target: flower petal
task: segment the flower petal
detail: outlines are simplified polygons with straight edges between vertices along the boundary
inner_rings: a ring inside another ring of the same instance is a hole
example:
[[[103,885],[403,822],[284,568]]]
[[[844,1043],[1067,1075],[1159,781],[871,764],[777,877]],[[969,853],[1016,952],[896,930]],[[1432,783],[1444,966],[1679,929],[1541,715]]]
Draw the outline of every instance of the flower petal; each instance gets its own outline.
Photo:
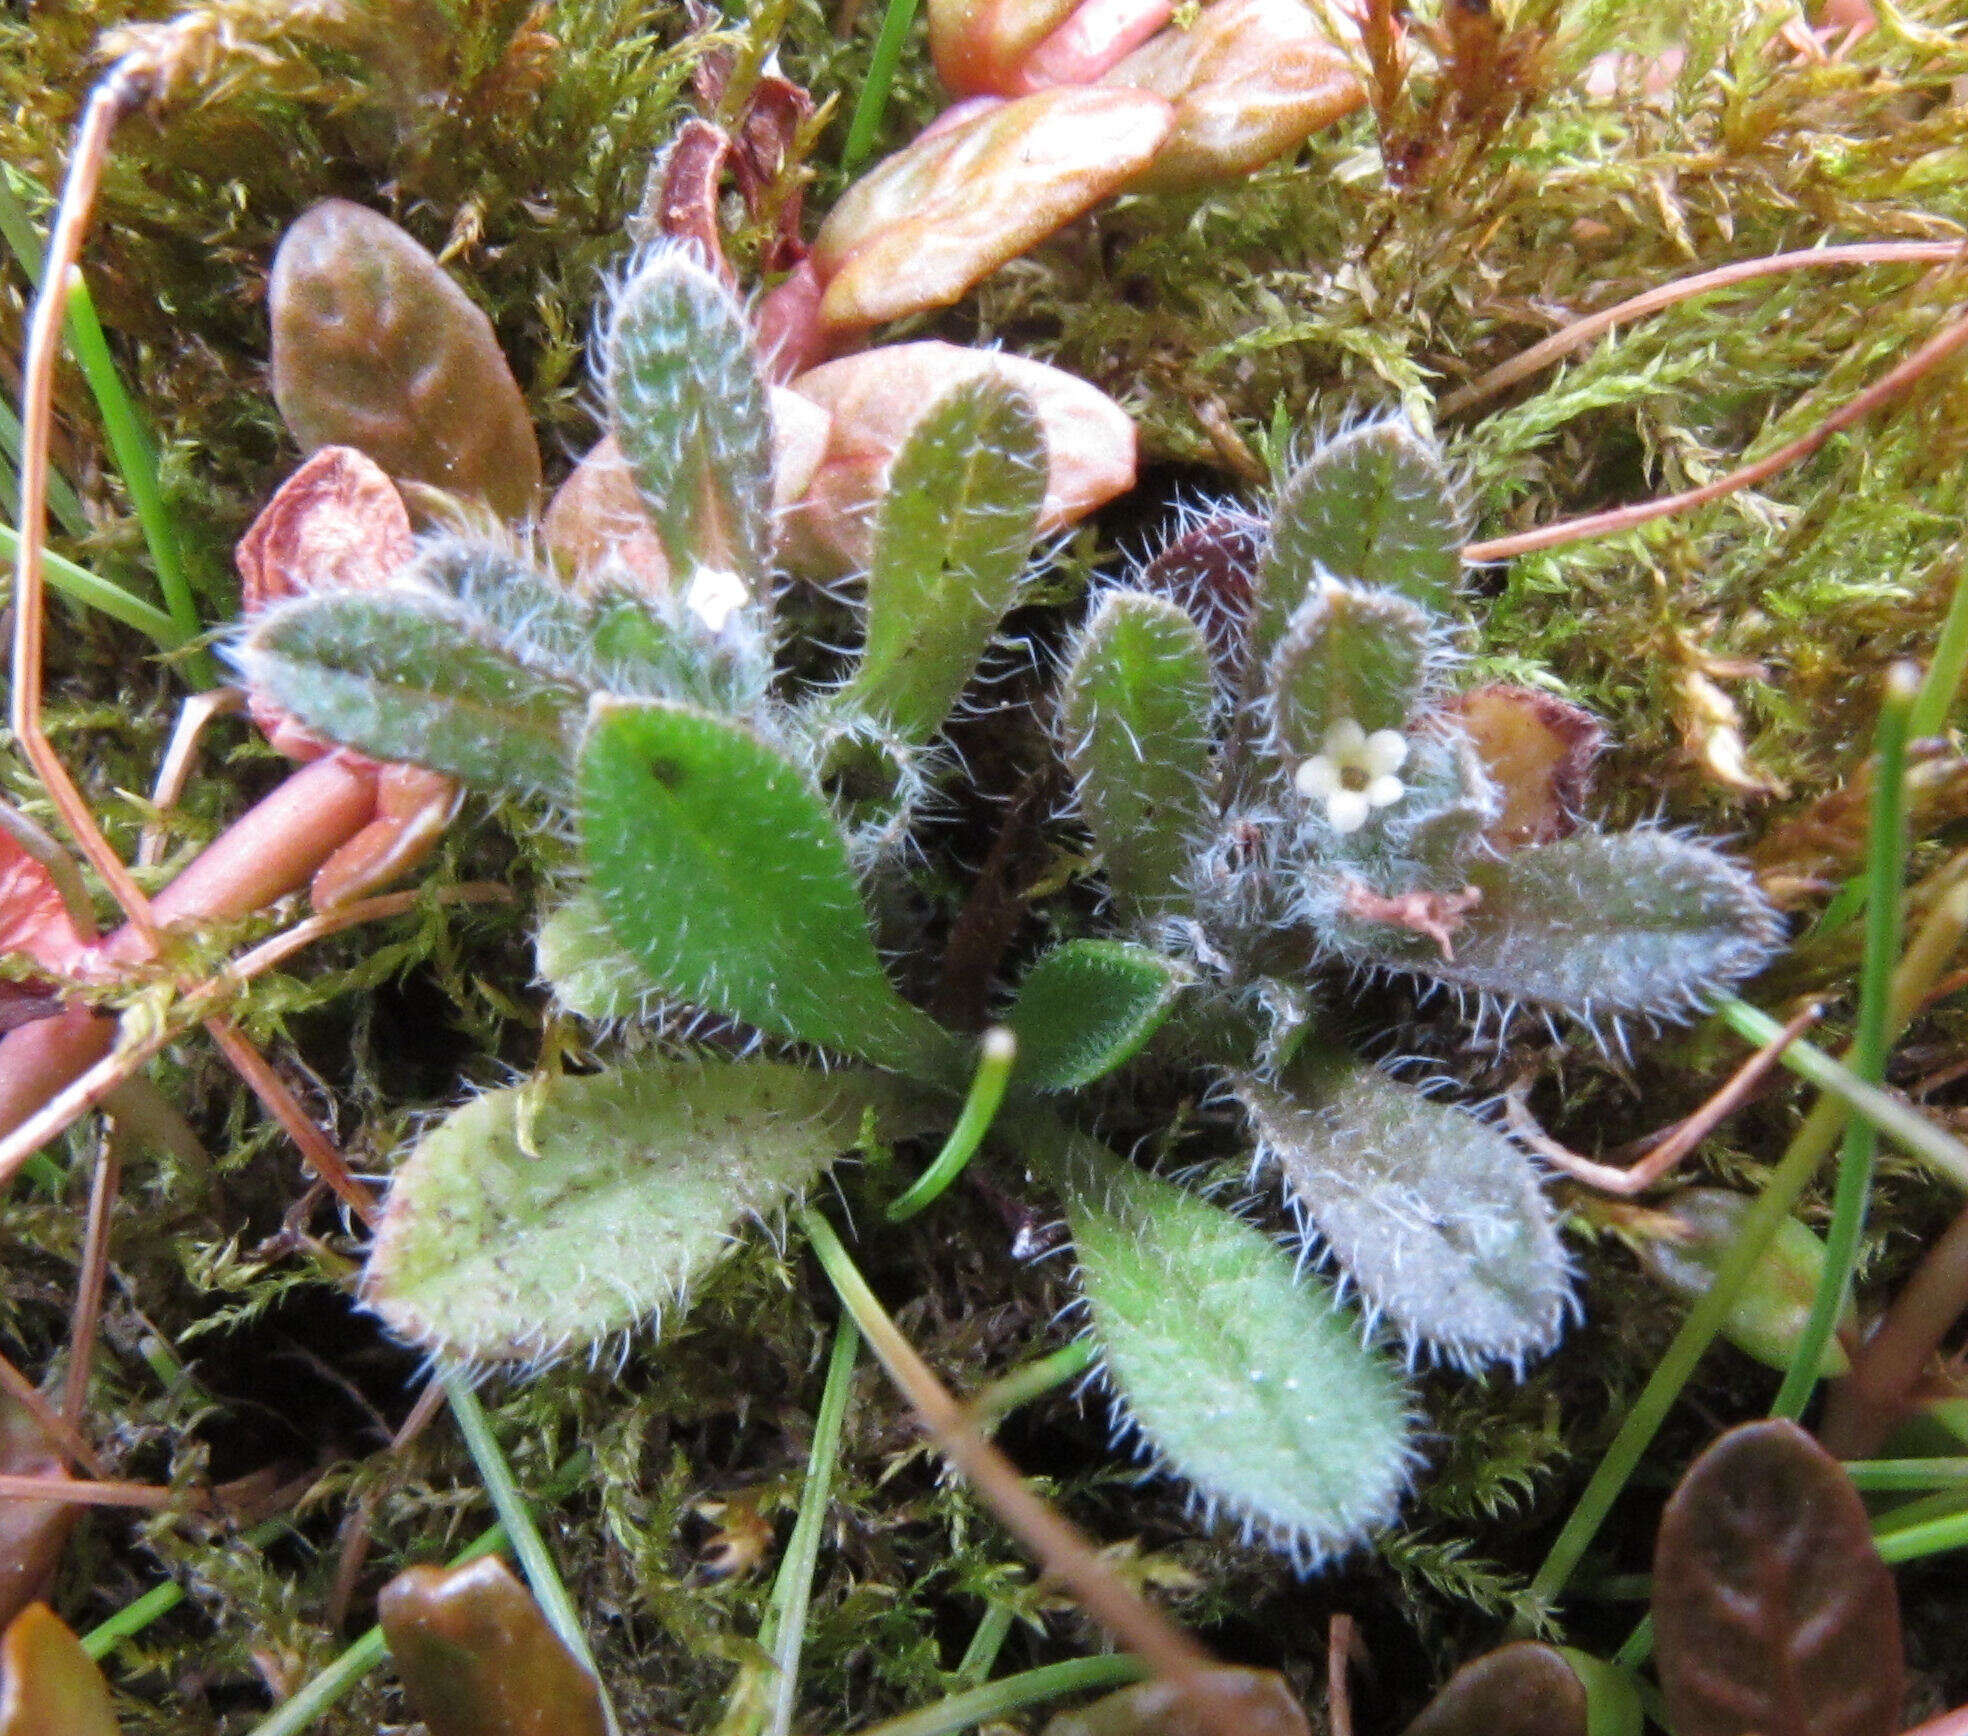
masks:
[[[1399,778],[1389,773],[1383,773],[1371,778],[1363,793],[1371,808],[1382,808],[1400,800],[1405,793],[1405,786]]]
[[[1310,800],[1328,796],[1342,787],[1341,775],[1338,767],[1323,754],[1304,760],[1294,772],[1294,785],[1300,794]]]
[[[1341,834],[1349,834],[1362,828],[1366,823],[1371,811],[1367,794],[1362,791],[1339,788],[1329,793],[1326,798],[1328,817],[1334,829]]]
[[[1354,718],[1339,718],[1329,725],[1324,734],[1322,746],[1323,756],[1343,767],[1357,762],[1366,745],[1368,738],[1362,726]]]
[[[1363,766],[1371,776],[1396,772],[1405,764],[1410,750],[1408,740],[1399,730],[1381,728],[1366,738],[1363,755]]]

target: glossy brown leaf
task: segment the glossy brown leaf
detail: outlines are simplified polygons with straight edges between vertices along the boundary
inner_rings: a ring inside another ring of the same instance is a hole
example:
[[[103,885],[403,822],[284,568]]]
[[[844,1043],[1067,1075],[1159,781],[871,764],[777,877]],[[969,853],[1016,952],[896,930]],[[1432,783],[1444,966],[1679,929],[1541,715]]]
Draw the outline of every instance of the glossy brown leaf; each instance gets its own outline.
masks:
[[[1565,1658],[1553,1647],[1533,1642],[1519,1642],[1494,1650],[1461,1667],[1408,1727],[1405,1736],[1587,1736],[1587,1697],[1584,1685]]]
[[[1311,1736],[1306,1716],[1280,1674],[1238,1667],[1208,1670],[1203,1680],[1210,1705],[1200,1707],[1197,1694],[1189,1694],[1166,1680],[1143,1681],[1120,1689],[1080,1708],[1054,1716],[1045,1726],[1041,1736],[1209,1736],[1229,1721],[1246,1736]]]
[[[498,1558],[488,1556],[459,1568],[415,1567],[394,1577],[378,1600],[380,1621],[411,1704],[435,1736],[607,1736],[597,1684],[554,1634],[530,1595]]]
[[[73,1504],[24,1500],[0,1501],[0,1623],[12,1621],[25,1607],[45,1592],[81,1509]],[[64,1468],[32,1417],[12,1398],[0,1394],[0,1472],[50,1478],[64,1475]]]
[[[485,315],[416,240],[378,213],[346,201],[330,200],[312,207],[287,230],[275,258],[269,289],[274,394],[283,419],[305,452],[331,445],[353,445],[395,477],[484,502],[506,519],[523,518],[536,507],[541,481],[540,459],[526,406]]]
[[[0,1736],[120,1736],[107,1685],[73,1633],[44,1605],[32,1602],[10,1622],[0,1643]]]
[[[982,108],[949,126],[932,130],[870,171],[837,202],[816,239],[812,260],[826,286],[819,310],[822,325],[850,331],[954,302],[986,275],[1075,219],[1128,182],[1149,162],[1173,125],[1173,108],[1164,98],[1137,90],[1065,87]]]
[[[1166,29],[1111,68],[1101,83],[1155,92],[1175,104],[1175,124],[1139,184],[1156,188],[1180,188],[1236,179],[1290,150],[1363,104],[1366,96],[1345,52],[1330,41],[1301,0],[1216,0],[1189,29]]]
[[[1079,0],[928,0],[927,15],[930,46],[937,73],[947,88],[958,97],[1016,94],[1018,70],[1023,58],[1074,12]]]
[[[880,347],[829,363],[799,376],[791,389],[824,409],[831,418],[825,450],[802,498],[784,520],[782,554],[794,571],[821,577],[865,564],[870,553],[874,510],[886,486],[890,464],[922,414],[945,393],[978,377],[991,376],[1026,396],[1038,412],[1047,453],[1046,490],[1037,527],[1041,537],[1066,527],[1132,486],[1136,478],[1137,434],[1128,413],[1098,388],[1056,367],[1006,353],[925,341]]]
[[[1694,1463],[1666,1507],[1657,1543],[1653,1603],[1660,1679],[1679,1736],[1889,1736],[1897,1729],[1904,1691],[1899,1612],[1893,1579],[1873,1545],[1864,1506],[1836,1462],[1793,1422],[1774,1420],[1745,1425],[1726,1434]]]

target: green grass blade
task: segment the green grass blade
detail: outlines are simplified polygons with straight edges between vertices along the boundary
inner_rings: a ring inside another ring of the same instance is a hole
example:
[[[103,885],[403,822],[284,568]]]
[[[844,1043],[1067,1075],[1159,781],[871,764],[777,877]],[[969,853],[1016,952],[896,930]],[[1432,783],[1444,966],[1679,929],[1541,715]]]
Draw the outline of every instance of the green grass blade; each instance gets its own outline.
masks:
[[[45,548],[42,557],[44,574],[50,586],[74,600],[95,609],[143,633],[165,651],[175,650],[187,641],[174,620],[163,611]],[[0,556],[13,561],[19,549],[19,534],[14,528],[0,523]]]
[[[1853,1047],[1853,1071],[1874,1087],[1883,1083],[1888,1047],[1892,966],[1899,949],[1903,905],[1902,890],[1907,846],[1904,783],[1909,717],[1919,693],[1918,672],[1901,663],[1889,670],[1876,739],[1868,848],[1866,924],[1860,995]],[[1817,1384],[1823,1352],[1846,1305],[1868,1206],[1879,1135],[1877,1124],[1859,1114],[1845,1128],[1831,1220],[1826,1233],[1824,1267],[1809,1318],[1770,1411],[1774,1417],[1799,1417]]]
[[[888,0],[863,86],[857,97],[841,159],[842,170],[851,173],[867,158],[880,127],[906,39],[917,8],[917,0]]]

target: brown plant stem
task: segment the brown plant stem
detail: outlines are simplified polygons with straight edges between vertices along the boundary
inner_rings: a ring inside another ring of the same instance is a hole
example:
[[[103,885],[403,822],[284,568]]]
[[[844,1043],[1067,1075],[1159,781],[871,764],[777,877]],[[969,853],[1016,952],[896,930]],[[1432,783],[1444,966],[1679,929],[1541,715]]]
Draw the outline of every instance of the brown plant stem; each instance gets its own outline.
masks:
[[[71,1308],[68,1365],[63,1385],[61,1412],[64,1419],[78,1430],[86,1412],[87,1394],[107,1272],[110,1221],[120,1182],[122,1146],[126,1137],[124,1128],[112,1116],[92,1176],[78,1286]]]
[[[1659,518],[1697,507],[1756,484],[1813,454],[1834,436],[1857,423],[1910,387],[1917,379],[1968,344],[1968,317],[1962,316],[1805,434],[1765,457],[1700,487],[1615,509],[1549,524],[1517,535],[1466,544],[1461,552],[1464,564],[1486,564],[1577,541],[1616,534]]]
[[[1957,1321],[1968,1308],[1968,1209],[1963,1210],[1939,1239],[1930,1246],[1878,1325],[1852,1352],[1849,1373],[1832,1385],[1820,1436],[1827,1449],[1842,1459],[1871,1457],[1907,1411],[1914,1388]]]
[[[1571,323],[1443,398],[1435,409],[1438,419],[1456,415],[1493,397],[1619,325],[1634,321],[1688,299],[1745,281],[1821,266],[1905,263],[1943,263],[1961,256],[1962,248],[1958,242],[1874,242],[1795,250],[1733,263],[1674,280]]]
[[[97,1478],[107,1475],[104,1461],[78,1429],[59,1413],[12,1362],[0,1355],[0,1388],[27,1412],[51,1447],[71,1464]]]

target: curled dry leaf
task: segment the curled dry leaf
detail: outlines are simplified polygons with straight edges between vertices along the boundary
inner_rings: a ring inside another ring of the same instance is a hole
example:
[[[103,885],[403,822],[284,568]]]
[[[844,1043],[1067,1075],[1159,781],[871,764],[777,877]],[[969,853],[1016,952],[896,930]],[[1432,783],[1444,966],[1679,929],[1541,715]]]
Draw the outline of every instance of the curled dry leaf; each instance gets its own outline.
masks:
[[[588,590],[607,573],[617,583],[645,595],[662,595],[670,589],[668,564],[629,467],[613,435],[604,436],[555,492],[542,522],[543,539],[579,589]],[[807,489],[825,456],[831,424],[826,410],[809,398],[780,386],[769,389],[773,461],[773,507],[783,514]]]
[[[1154,92],[1174,103],[1175,124],[1139,184],[1151,187],[1187,187],[1240,176],[1295,148],[1307,138],[1361,106],[1366,97],[1346,54],[1325,35],[1301,0],[1217,0],[1188,30],[1167,29],[1111,67],[1102,83]]]
[[[534,1600],[498,1558],[489,1556],[459,1568],[413,1567],[391,1579],[379,1597],[379,1618],[409,1700],[434,1736],[605,1736],[607,1727],[595,1681],[551,1630]]]
[[[1041,537],[1069,525],[1134,485],[1137,435],[1128,414],[1101,390],[1057,368],[1012,355],[927,341],[874,349],[824,365],[797,378],[792,389],[827,411],[832,420],[825,452],[806,492],[785,525],[783,553],[794,570],[818,575],[863,566],[869,557],[874,509],[884,490],[890,464],[917,420],[940,396],[957,386],[990,374],[1024,393],[1038,411],[1047,451],[1046,491],[1037,529]]]
[[[44,1605],[34,1602],[13,1618],[0,1641],[0,1736],[120,1736],[107,1683],[74,1634]]]
[[[241,612],[249,618],[270,604],[304,593],[372,589],[388,583],[410,560],[415,549],[411,521],[401,496],[379,464],[350,446],[333,445],[320,449],[284,481],[234,548],[242,583]],[[302,762],[320,757],[330,746],[257,696],[248,695],[253,720],[279,751]]]
[[[305,451],[344,444],[364,451],[394,477],[484,502],[506,519],[521,519],[535,509],[540,489],[540,459],[526,406],[486,317],[424,248],[387,218],[348,201],[330,200],[312,207],[287,230],[275,258],[269,287],[274,395],[284,421]]]
[[[1142,566],[1134,581],[1140,589],[1169,598],[1195,620],[1206,636],[1215,673],[1226,689],[1235,690],[1241,672],[1247,627],[1254,601],[1258,561],[1265,525],[1256,516],[1233,508],[1189,522]]]
[[[1041,1736],[1206,1736],[1229,1720],[1246,1736],[1311,1736],[1307,1717],[1282,1677],[1274,1672],[1243,1668],[1216,1668],[1202,1673],[1199,1687],[1187,1692],[1167,1680],[1152,1680],[1129,1685],[1079,1708],[1056,1715],[1045,1726]],[[1207,1711],[1198,1703],[1206,1697],[1210,1704]]]
[[[835,330],[864,328],[884,320],[951,304],[986,275],[1078,217],[1134,178],[1151,160],[1174,124],[1174,110],[1163,97],[1136,90],[1066,87],[1022,97],[924,137],[877,165],[838,201],[816,239],[812,260],[824,285],[820,323]]]
[[[1455,710],[1502,802],[1502,812],[1484,835],[1499,850],[1546,843],[1572,834],[1589,791],[1592,768],[1606,741],[1603,730],[1589,712],[1555,695],[1516,685],[1500,683],[1474,689],[1455,700]]]
[[[1874,1546],[1864,1506],[1836,1461],[1793,1423],[1775,1419],[1746,1425],[1724,1435],[1692,1465],[1663,1514],[1655,1555],[1653,1605],[1661,1686],[1678,1736],[1890,1736],[1898,1727],[1905,1686],[1898,1603],[1893,1580]]]
[[[1408,1727],[1403,1736],[1587,1736],[1587,1694],[1579,1676],[1556,1649],[1537,1642],[1517,1642],[1485,1654],[1459,1669]]]

